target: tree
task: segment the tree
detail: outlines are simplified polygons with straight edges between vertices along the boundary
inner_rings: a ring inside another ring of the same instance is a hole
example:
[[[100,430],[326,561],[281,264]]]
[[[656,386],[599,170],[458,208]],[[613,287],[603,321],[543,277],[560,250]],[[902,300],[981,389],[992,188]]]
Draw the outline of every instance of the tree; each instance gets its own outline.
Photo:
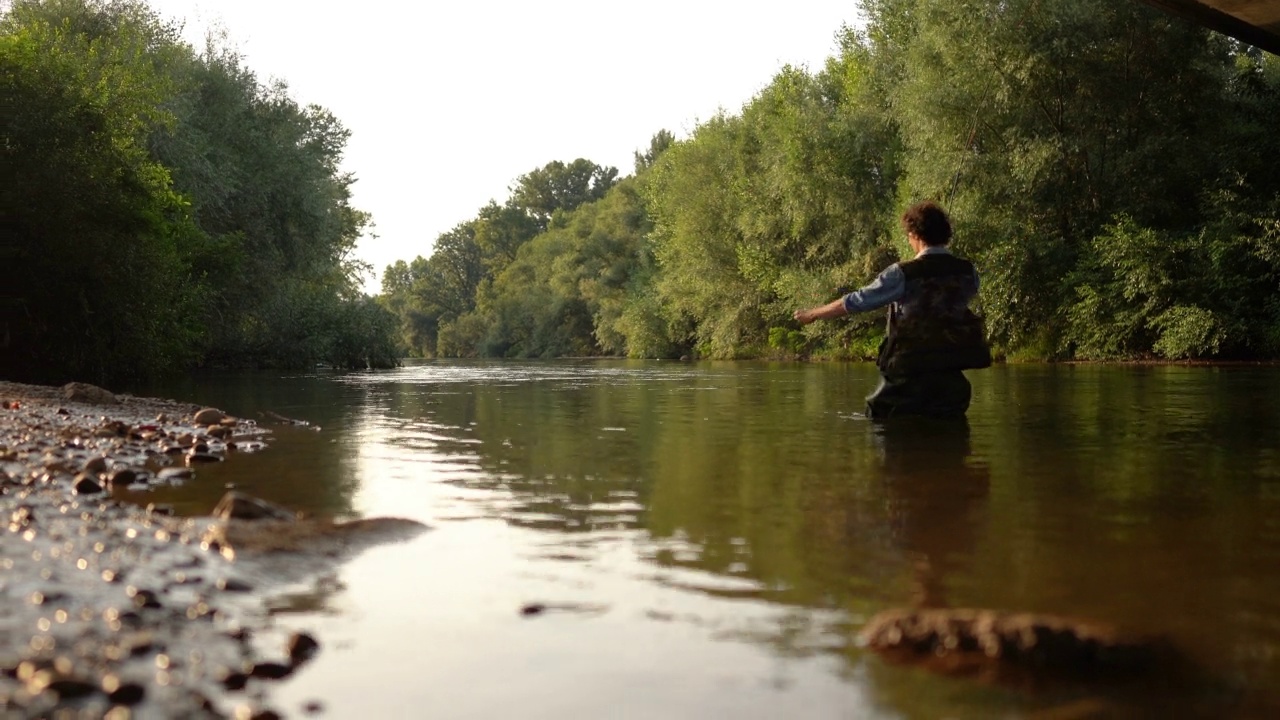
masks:
[[[556,211],[570,211],[585,203],[600,199],[617,180],[617,168],[599,166],[585,159],[579,158],[568,164],[556,160],[519,177],[512,191],[512,203],[528,213],[537,223],[539,230],[545,229]]]
[[[9,377],[50,382],[81,378],[104,382],[165,371],[191,360],[200,328],[194,309],[205,289],[189,280],[181,247],[197,235],[183,198],[174,192],[168,171],[149,156],[145,144],[148,133],[171,119],[160,107],[171,86],[151,48],[175,44],[176,32],[137,4],[101,5],[70,0],[50,3],[18,2],[0,22],[0,106],[5,107],[6,151],[0,154],[0,226],[3,230],[0,251],[10,269],[0,302],[0,338],[15,351],[0,352],[0,372]]]
[[[983,2],[962,6],[932,0],[910,3],[913,25],[895,46],[904,46],[901,81],[892,92],[906,146],[904,198],[944,200],[957,224],[957,248],[972,254],[985,269],[982,297],[990,328],[1006,346],[1055,355],[1069,351],[1063,308],[1073,300],[1073,289],[1063,281],[1107,223],[1123,212],[1143,224],[1171,230],[1202,221],[1197,193],[1220,169],[1214,157],[1217,90],[1223,85],[1224,45],[1204,33],[1139,4],[1081,0],[1046,5],[1029,0]],[[886,34],[901,26],[897,12],[889,14]],[[900,3],[885,3],[886,9],[901,10]]]
[[[303,367],[333,354],[333,344],[359,340],[333,333],[358,330],[343,318],[368,305],[357,289],[364,266],[350,257],[356,241],[372,220],[349,204],[353,176],[338,169],[348,133],[331,113],[317,106],[299,107],[280,83],[263,88],[235,55],[212,42],[202,56],[183,43],[175,27],[132,0],[18,0],[0,20],[6,148],[0,162],[6,181],[0,189],[0,255],[23,269],[0,297],[0,335],[28,350],[4,361],[16,378],[110,380],[156,374],[201,364]]]

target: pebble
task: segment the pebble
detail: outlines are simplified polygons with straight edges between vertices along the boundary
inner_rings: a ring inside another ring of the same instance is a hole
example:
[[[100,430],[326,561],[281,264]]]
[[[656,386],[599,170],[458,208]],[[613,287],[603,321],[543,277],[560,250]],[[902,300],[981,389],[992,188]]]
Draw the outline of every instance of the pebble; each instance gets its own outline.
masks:
[[[112,396],[115,402],[91,406],[62,397],[62,389],[0,383],[0,397],[12,398],[0,416],[0,664],[0,717],[162,717],[211,718],[225,715],[212,701],[228,692],[212,668],[253,666],[259,662],[255,645],[230,638],[227,627],[268,626],[252,596],[229,603],[232,596],[215,582],[227,564],[221,557],[202,549],[183,519],[165,516],[161,505],[147,509],[117,502],[105,493],[111,486],[137,486],[148,478],[189,479],[194,472],[186,467],[161,477],[169,446],[184,454],[208,428],[178,424],[193,414],[189,405]],[[237,431],[254,438],[254,426],[244,425]],[[189,437],[183,445],[170,438]]]
[[[222,462],[222,457],[205,452],[192,452],[186,455],[185,463],[189,466],[211,463]]]
[[[194,471],[189,468],[183,467],[167,467],[159,470],[156,474],[157,481],[164,482],[173,482],[191,479],[194,475]]]
[[[207,426],[221,423],[226,416],[224,413],[219,410],[211,408],[206,408],[196,412],[193,419],[195,424]]]
[[[293,672],[293,666],[280,663],[267,661],[269,662],[257,662],[250,673],[250,677],[272,680],[278,680],[286,677]]]
[[[301,664],[314,656],[319,648],[319,643],[310,635],[304,632],[300,632],[292,635],[288,642],[287,649],[291,662],[295,665]]]
[[[96,494],[103,492],[103,487],[98,481],[87,475],[82,474],[75,479],[74,489],[75,493],[82,495]]]
[[[127,468],[123,468],[115,471],[110,474],[110,481],[112,485],[119,486],[127,486],[137,481],[139,476],[135,470]]]

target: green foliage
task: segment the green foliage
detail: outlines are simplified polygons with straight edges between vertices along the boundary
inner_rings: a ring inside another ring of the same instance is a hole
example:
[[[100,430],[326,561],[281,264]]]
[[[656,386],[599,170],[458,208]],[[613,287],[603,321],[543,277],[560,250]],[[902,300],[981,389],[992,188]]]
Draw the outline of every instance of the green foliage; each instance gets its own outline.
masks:
[[[793,310],[833,300],[839,288],[860,286],[908,251],[898,225],[902,208],[919,199],[938,199],[951,211],[958,253],[973,258],[981,271],[980,309],[1001,355],[1022,359],[1222,358],[1280,357],[1280,178],[1271,159],[1280,153],[1280,61],[1142,5],[1101,0],[983,0],[960,5],[946,0],[863,0],[864,29],[840,31],[840,51],[816,73],[786,67],[736,114],[720,113],[680,140],[660,131],[635,158],[635,175],[616,183],[616,171],[583,161],[549,164],[520,177],[505,204],[492,203],[466,224],[466,272],[443,272],[459,265],[457,247],[442,236],[432,257],[387,272],[384,304],[397,313],[404,342],[422,354],[522,356],[625,354],[632,357],[749,357],[764,354],[871,359],[883,334],[877,313],[789,330]]]
[[[642,153],[638,151],[634,153],[635,175],[640,175],[652,166],[658,157],[675,143],[675,137],[671,132],[664,129],[658,132],[651,138],[649,148]]]
[[[349,205],[352,178],[338,169],[348,131],[324,108],[297,106],[281,84],[264,88],[234,54],[212,43],[202,56],[181,41],[175,26],[158,18],[144,3],[127,0],[18,0],[0,19],[0,91],[6,130],[0,172],[6,179],[0,192],[0,257],[21,270],[0,294],[0,339],[26,352],[3,354],[0,372],[15,378],[49,381],[84,379],[109,382],[211,364],[297,367],[363,353],[375,364],[387,365],[384,343],[368,334],[386,323],[356,291],[363,267],[348,257],[370,218]]]
[[[768,345],[768,329],[788,320],[795,308],[829,300],[835,287],[868,280],[886,265],[889,237],[886,220],[897,181],[896,144],[884,109],[868,94],[871,87],[866,57],[851,46],[816,77],[788,67],[736,117],[721,116],[699,127],[692,139],[669,148],[655,164],[648,180],[650,213],[655,217],[654,250],[660,271],[654,285],[669,315],[688,318],[701,351],[712,357],[738,357]],[[850,338],[879,322],[860,318],[851,324],[817,326],[804,331],[821,346],[846,347]]]
[[[0,25],[0,103],[5,109],[5,151],[0,154],[0,229],[0,253],[9,268],[0,300],[0,341],[10,348],[0,355],[0,375],[55,383],[73,377],[106,380],[150,374],[187,363],[194,357],[201,325],[196,311],[205,289],[187,281],[182,247],[196,235],[185,200],[174,192],[167,169],[147,155],[146,134],[170,119],[158,106],[171,85],[147,55],[150,45],[172,41],[173,32],[135,4],[121,4],[109,24],[99,23],[93,6],[67,3],[16,3]]]
[[[803,333],[797,330],[781,327],[774,327],[769,329],[769,338],[768,343],[769,347],[793,355],[801,354],[806,343]]]
[[[496,277],[489,291],[482,295],[479,308],[490,329],[482,348],[482,354],[521,357],[581,356],[607,354],[620,355],[626,351],[625,338],[618,326],[630,277],[649,224],[633,179],[616,186],[602,199],[558,216],[562,219],[520,249],[517,259]]]
[[[1215,148],[1226,59],[1225,46],[1197,28],[1137,4],[1086,0],[1046,4],[1027,0],[983,2],[961,6],[936,0],[909,3],[915,23],[907,39],[902,80],[893,91],[907,148],[903,197],[944,199],[955,215],[959,250],[972,255],[985,270],[983,298],[989,326],[1002,343],[1015,347],[1040,344],[1061,336],[1067,319],[1060,310],[1076,300],[1075,288],[1067,282],[1090,242],[1114,216],[1124,213],[1153,228],[1190,227],[1203,220],[1198,199],[1203,180],[1220,172]]]
[[[600,199],[617,180],[617,168],[598,166],[585,159],[580,158],[567,165],[559,161],[555,161],[521,176],[513,189],[512,204],[522,210],[537,223],[540,229],[545,229],[556,211],[568,212],[583,204]]]
[[[1168,359],[1179,359],[1215,356],[1226,338],[1224,325],[1211,312],[1195,306],[1173,305],[1151,321],[1152,327],[1160,333],[1153,345],[1154,352]]]
[[[637,200],[618,210],[591,210],[599,198],[635,198],[634,190],[614,190],[617,171],[580,159],[568,164],[553,162],[520,177],[506,203],[489,202],[474,218],[437,237],[431,256],[387,267],[383,277],[383,304],[399,315],[401,341],[416,355],[470,357],[475,355],[529,357],[596,354],[619,351],[618,339],[607,316],[621,300],[604,296],[626,280],[625,259],[614,256],[629,240],[614,237],[644,219]],[[596,215],[610,214],[611,227],[594,228]],[[599,347],[592,337],[598,326],[605,339]]]

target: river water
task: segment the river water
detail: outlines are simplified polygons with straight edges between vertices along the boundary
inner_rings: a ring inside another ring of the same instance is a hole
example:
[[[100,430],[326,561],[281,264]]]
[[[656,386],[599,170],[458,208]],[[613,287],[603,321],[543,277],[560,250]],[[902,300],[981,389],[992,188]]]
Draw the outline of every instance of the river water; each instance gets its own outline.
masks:
[[[853,718],[1274,717],[1280,686],[1280,369],[1263,367],[999,366],[972,374],[974,401],[964,426],[874,425],[860,415],[876,371],[864,365],[562,361],[537,363],[427,362],[376,373],[205,376],[161,389],[166,394],[252,418],[267,410],[313,424],[277,430],[269,450],[201,470],[195,481],[139,499],[175,504],[183,513],[206,514],[228,485],[308,513],[347,517],[389,515],[418,519],[434,529],[413,540],[368,551],[312,584],[289,589],[271,602],[279,624],[316,633],[324,647],[318,658],[278,688],[276,707],[293,716],[315,700],[330,718]],[[1197,669],[1196,679],[1153,688],[1063,682],[1008,686],[887,663],[856,644],[856,632],[876,611],[923,601],[934,604],[1030,611],[1082,617],[1167,637]]]

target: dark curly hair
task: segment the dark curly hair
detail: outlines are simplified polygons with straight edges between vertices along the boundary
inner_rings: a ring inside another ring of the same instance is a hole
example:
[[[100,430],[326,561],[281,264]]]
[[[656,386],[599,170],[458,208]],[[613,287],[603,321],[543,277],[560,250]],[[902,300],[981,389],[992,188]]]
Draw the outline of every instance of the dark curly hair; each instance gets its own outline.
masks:
[[[946,246],[952,238],[952,228],[946,212],[936,203],[929,201],[924,201],[916,204],[907,209],[901,219],[903,228],[906,232],[915,234],[928,246]]]

